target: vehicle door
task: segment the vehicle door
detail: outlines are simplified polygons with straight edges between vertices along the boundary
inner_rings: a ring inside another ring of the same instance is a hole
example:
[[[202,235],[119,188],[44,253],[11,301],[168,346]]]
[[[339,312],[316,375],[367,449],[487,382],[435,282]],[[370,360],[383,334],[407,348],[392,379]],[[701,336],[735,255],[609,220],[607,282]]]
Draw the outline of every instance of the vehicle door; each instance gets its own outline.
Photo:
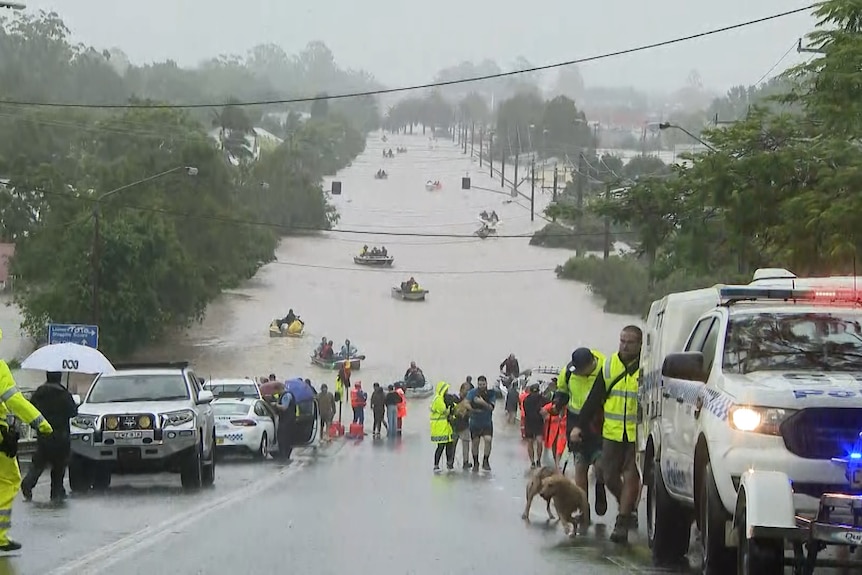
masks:
[[[202,431],[203,452],[207,454],[214,448],[213,442],[215,421],[213,409],[211,403],[201,404],[197,403],[199,395],[203,389],[201,382],[193,372],[189,371],[187,375],[192,393],[192,398],[198,417],[203,423],[201,427]]]
[[[693,467],[689,469],[694,461],[686,452],[687,441],[683,438],[688,434],[694,432],[685,428],[695,423],[691,413],[686,417],[686,405],[691,411],[702,383],[676,379],[668,380],[662,379],[662,406],[661,411],[662,431],[661,460],[662,472],[667,488],[672,494],[688,498],[692,498],[693,488]],[[683,351],[700,351],[715,318],[710,316],[700,320],[696,325]]]
[[[680,445],[680,452],[685,481],[686,493],[694,496],[694,453],[699,432],[701,428],[700,421],[708,412],[703,407],[708,400],[708,396],[703,395],[703,389],[706,384],[699,382],[691,382],[691,391],[686,395],[685,400],[677,413]],[[687,348],[686,351],[700,351],[704,358],[704,374],[710,374],[714,364],[722,326],[721,317],[713,315],[701,321],[708,326],[704,339],[700,343],[690,342],[695,347]]]
[[[275,419],[272,413],[268,410],[264,401],[260,400],[255,402],[254,409],[254,415],[255,421],[265,429],[271,442],[274,442],[276,434]]]
[[[297,437],[296,446],[303,446],[307,447],[316,445],[320,434],[320,423],[319,408],[316,396],[313,401],[313,418],[309,437]]]

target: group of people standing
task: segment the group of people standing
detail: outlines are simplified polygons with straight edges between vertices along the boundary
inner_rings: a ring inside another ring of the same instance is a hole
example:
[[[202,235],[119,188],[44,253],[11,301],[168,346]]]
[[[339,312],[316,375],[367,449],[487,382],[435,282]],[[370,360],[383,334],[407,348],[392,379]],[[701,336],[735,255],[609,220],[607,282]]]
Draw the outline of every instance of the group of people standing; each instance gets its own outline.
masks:
[[[481,448],[482,457],[481,468],[486,471],[490,471],[490,456],[493,438],[493,412],[495,408],[496,396],[494,390],[488,388],[487,378],[483,375],[477,378],[477,386],[473,386],[471,376],[462,384],[458,394],[450,394],[450,385],[445,382],[439,382],[435,389],[435,395],[430,407],[430,424],[431,440],[436,446],[434,457],[434,471],[439,473],[441,459],[445,452],[447,469],[454,469],[458,441],[462,444],[462,468],[466,470],[471,469],[475,472],[480,469],[479,457]]]
[[[328,430],[334,419],[335,405],[339,406],[338,421],[341,422],[341,411],[340,407],[342,400],[346,398],[345,390],[349,390],[349,400],[353,415],[353,423],[364,426],[365,418],[365,410],[369,402],[373,417],[372,438],[380,438],[384,427],[387,431],[387,437],[394,438],[401,434],[403,421],[407,414],[407,405],[404,386],[400,384],[389,385],[385,391],[379,383],[374,383],[370,400],[360,381],[351,384],[351,369],[348,361],[340,366],[336,379],[336,390],[331,399],[332,408],[327,410],[327,414],[331,414],[325,422],[323,418],[324,410],[321,406],[321,438],[328,437]],[[326,404],[330,404],[329,397]]]

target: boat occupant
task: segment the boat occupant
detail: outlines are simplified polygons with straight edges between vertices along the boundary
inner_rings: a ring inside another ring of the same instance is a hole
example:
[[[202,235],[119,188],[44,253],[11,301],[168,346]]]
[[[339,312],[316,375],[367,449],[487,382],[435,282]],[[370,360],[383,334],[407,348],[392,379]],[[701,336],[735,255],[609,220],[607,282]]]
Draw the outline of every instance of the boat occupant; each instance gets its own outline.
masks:
[[[404,381],[408,388],[418,388],[425,385],[425,377],[423,371],[416,365],[415,361],[411,361],[408,370],[405,371]]]
[[[350,358],[356,356],[358,353],[358,349],[354,346],[352,346],[349,339],[346,339],[344,343],[341,348],[340,355],[343,358]]]
[[[315,350],[315,356],[320,357],[322,356],[322,350],[326,347],[327,341],[327,337],[322,337],[321,341]]]
[[[367,256],[369,251],[369,247],[368,245],[364,245],[360,253],[360,256]]]
[[[328,340],[321,350],[320,354],[320,358],[324,360],[330,360],[334,358],[333,342],[332,340]]]

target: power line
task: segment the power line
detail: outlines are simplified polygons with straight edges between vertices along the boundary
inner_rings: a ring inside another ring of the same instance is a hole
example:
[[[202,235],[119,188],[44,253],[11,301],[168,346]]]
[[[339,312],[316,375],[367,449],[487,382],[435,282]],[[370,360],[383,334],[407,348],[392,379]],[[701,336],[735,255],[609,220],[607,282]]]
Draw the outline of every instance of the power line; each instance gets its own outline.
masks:
[[[774,63],[771,68],[768,69],[753,85],[756,87],[768,77],[787,57],[792,51],[796,49],[797,45],[797,41],[794,41],[785,53],[781,57],[781,58]]]
[[[257,106],[281,104],[305,103],[321,100],[336,100],[380,95],[484,81],[537,72],[621,56],[690,41],[782,18],[816,8],[818,4],[812,4],[807,6],[694,34],[606,53],[524,69],[454,80],[434,82],[417,85],[320,96],[227,103],[163,104],[96,104],[0,100],[0,105],[66,108],[108,109],[178,109],[219,108],[227,106]]]
[[[288,226],[271,222],[188,212],[182,212],[160,208],[110,202],[112,206],[142,212],[159,214],[172,217],[238,225],[264,227],[282,231],[286,233],[317,233],[322,232],[334,234],[347,234],[369,236],[402,237],[464,239],[476,239],[474,234],[381,231],[377,230],[338,229],[309,226]],[[605,232],[577,232],[573,231],[569,233],[548,233],[547,236],[579,237],[590,237],[603,236]],[[47,191],[39,191],[43,194],[59,196],[64,198],[93,203],[99,200],[84,196],[73,196],[63,193]],[[528,239],[532,237],[533,233],[523,234],[498,234],[489,237],[499,239]],[[614,232],[613,236],[628,235],[637,235],[636,231]]]
[[[407,275],[405,274],[442,275],[478,275],[532,273],[554,271],[557,268],[537,268],[517,269],[505,270],[507,269],[485,270],[442,270],[378,269],[358,266],[352,267],[331,266],[293,262],[283,262],[277,260],[269,263],[286,266],[326,270],[331,271],[362,272],[367,273],[372,270],[375,273]]]

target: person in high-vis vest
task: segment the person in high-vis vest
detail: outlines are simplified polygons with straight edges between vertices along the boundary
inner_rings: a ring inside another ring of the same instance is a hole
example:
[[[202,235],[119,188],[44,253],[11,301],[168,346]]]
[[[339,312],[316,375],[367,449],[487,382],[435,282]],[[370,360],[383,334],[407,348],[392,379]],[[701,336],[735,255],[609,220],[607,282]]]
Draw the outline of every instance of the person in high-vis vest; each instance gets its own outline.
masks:
[[[575,482],[585,493],[589,493],[589,469],[593,465],[596,479],[594,512],[599,516],[603,516],[607,511],[607,495],[601,471],[597,466],[601,453],[601,430],[592,424],[594,420],[583,420],[581,413],[584,405],[597,379],[601,379],[601,369],[606,357],[599,351],[583,347],[574,350],[568,364],[560,373],[557,379],[557,390],[565,393],[569,397],[566,418],[566,433],[570,452],[574,455],[575,467]],[[573,429],[582,429],[578,438],[572,437]]]
[[[350,397],[351,406],[353,410],[353,422],[364,426],[364,415],[367,402],[367,393],[362,389],[361,382],[357,381],[354,385],[354,388],[351,390]]]
[[[623,328],[620,336],[619,351],[606,359],[602,368],[602,377],[598,379],[582,410],[582,418],[590,418],[604,409],[602,452],[599,465],[609,490],[619,503],[619,510],[614,529],[610,537],[611,541],[618,543],[627,542],[629,529],[635,527],[634,514],[640,486],[640,478],[636,462],[637,423],[639,410],[637,401],[640,367],[639,363],[642,340],[642,330],[636,326],[630,325]]]
[[[430,430],[431,440],[436,446],[434,457],[434,472],[440,471],[439,463],[445,451],[448,470],[452,470],[454,466],[455,448],[453,428],[451,422],[453,415],[452,410],[456,400],[447,397],[450,385],[442,381],[436,385],[434,398],[430,406]]]
[[[52,435],[53,428],[37,409],[21,394],[5,361],[0,360],[0,436],[2,440],[0,444],[0,551],[5,552],[15,551],[21,549],[21,544],[9,538],[8,533],[11,527],[11,513],[14,500],[21,486],[21,476],[17,458],[17,433],[11,425],[10,416],[14,415],[42,435]]]
[[[400,396],[402,401],[397,404],[397,435],[401,435],[402,431],[403,421],[407,414],[407,408],[406,395],[402,384],[395,384],[395,392]]]
[[[341,364],[335,382],[335,388],[334,399],[338,406],[338,418],[339,424],[342,420],[342,403],[345,398],[345,394],[350,388],[350,380],[351,370],[349,361]]]

